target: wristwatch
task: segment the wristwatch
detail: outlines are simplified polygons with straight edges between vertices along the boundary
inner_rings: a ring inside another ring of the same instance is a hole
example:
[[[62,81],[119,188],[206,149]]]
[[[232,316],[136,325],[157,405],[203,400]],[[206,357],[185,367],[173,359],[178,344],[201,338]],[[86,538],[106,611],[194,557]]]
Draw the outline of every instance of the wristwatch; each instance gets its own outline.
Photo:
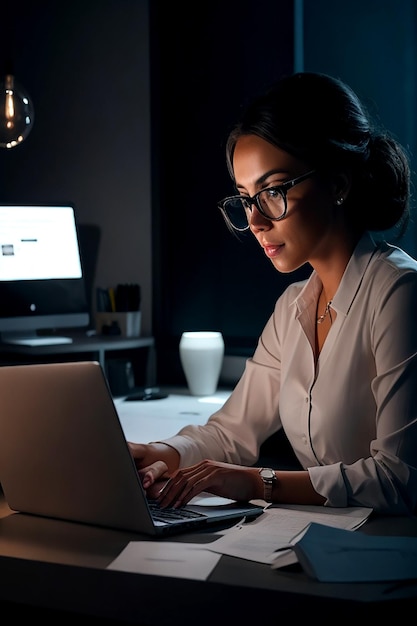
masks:
[[[277,478],[274,470],[270,468],[260,468],[259,473],[263,481],[264,485],[264,500],[267,502],[272,502],[272,493],[273,485],[277,480]]]

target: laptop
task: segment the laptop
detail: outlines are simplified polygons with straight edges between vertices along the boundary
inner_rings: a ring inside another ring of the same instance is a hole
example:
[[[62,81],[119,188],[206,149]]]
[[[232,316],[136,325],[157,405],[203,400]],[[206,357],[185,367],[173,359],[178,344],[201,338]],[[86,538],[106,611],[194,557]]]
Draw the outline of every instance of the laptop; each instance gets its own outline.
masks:
[[[119,419],[105,374],[98,361],[0,366],[0,482],[8,505],[14,511],[40,516],[136,532],[155,537],[207,528],[223,523],[255,518],[263,512],[263,508],[254,504],[226,501],[218,506],[187,505],[179,511],[151,512],[151,505],[142,486]]]

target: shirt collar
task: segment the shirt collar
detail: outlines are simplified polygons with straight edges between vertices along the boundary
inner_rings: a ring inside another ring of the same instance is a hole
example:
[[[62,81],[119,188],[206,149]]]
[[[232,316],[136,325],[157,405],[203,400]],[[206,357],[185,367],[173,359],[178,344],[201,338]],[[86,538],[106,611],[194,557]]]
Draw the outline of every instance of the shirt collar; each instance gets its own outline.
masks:
[[[346,315],[350,308],[361,283],[366,270],[374,254],[377,249],[377,245],[369,232],[365,232],[357,244],[347,265],[338,288],[332,300],[332,307],[338,313]],[[316,302],[322,287],[322,283],[317,273],[313,270],[305,285],[294,301],[297,307],[299,314],[314,302]]]

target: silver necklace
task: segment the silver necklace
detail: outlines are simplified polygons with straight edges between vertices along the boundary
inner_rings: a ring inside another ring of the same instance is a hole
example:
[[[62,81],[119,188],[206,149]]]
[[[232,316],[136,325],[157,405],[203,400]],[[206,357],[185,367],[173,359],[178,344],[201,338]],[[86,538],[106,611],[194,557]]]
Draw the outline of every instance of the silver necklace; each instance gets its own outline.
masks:
[[[319,316],[316,320],[317,324],[319,324],[323,323],[328,314],[330,318],[331,323],[332,322],[332,318],[330,309],[332,302],[332,300],[330,300],[326,305],[323,314]]]

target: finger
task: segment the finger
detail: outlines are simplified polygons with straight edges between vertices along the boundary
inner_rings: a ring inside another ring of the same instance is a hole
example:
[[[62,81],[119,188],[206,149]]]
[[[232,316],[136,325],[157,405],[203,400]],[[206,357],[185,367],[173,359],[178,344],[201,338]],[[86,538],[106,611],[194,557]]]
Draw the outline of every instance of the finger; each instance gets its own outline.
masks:
[[[191,488],[191,484],[186,481],[182,480],[173,482],[171,478],[168,482],[160,492],[158,496],[158,500],[161,507],[178,507],[182,505],[185,501],[189,501],[186,498],[187,494]]]
[[[158,482],[153,483],[150,487],[146,489],[146,494],[148,499],[153,500],[158,500],[158,497],[162,487],[163,489],[164,482],[161,482],[161,480],[156,481]]]
[[[210,477],[213,472],[213,470],[201,465],[195,466],[191,469],[180,470],[173,476],[170,479],[161,492],[158,499],[161,506],[166,507],[170,506],[177,508],[187,503],[196,495],[207,488],[210,483]]]
[[[143,487],[146,489],[156,482],[160,478],[168,471],[168,467],[164,461],[157,461],[149,466],[138,471],[141,478]]]

